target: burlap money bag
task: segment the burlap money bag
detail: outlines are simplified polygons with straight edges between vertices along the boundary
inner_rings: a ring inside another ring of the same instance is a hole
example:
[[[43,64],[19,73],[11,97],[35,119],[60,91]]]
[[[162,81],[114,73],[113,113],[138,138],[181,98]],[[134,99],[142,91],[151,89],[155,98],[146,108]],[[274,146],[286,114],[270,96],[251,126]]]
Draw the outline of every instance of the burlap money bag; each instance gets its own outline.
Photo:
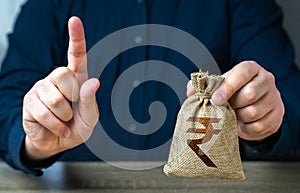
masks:
[[[239,151],[236,116],[229,103],[222,106],[216,106],[212,103],[211,98],[212,93],[217,89],[223,80],[222,76],[211,75],[201,72],[191,74],[192,83],[196,91],[196,93],[185,100],[178,114],[172,141],[168,160],[163,169],[165,174],[169,176],[179,176],[222,179],[242,180],[245,178]]]

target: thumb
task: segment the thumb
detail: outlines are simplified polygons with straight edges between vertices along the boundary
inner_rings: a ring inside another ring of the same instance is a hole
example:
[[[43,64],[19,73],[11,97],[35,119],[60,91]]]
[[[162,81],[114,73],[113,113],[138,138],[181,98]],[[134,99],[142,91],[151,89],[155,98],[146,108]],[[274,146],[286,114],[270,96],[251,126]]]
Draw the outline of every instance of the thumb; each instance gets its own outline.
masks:
[[[77,79],[80,85],[87,80],[88,76],[87,68],[86,53],[86,44],[84,30],[83,24],[79,18],[74,16],[70,18],[68,23],[69,37],[68,59],[68,68],[69,68],[74,72]]]
[[[228,99],[227,100],[226,93],[226,92],[224,84],[221,84],[221,87],[220,85],[216,91],[215,90],[212,96],[212,101],[215,105],[220,106],[226,103]],[[229,96],[228,97],[229,99]]]
[[[92,78],[83,83],[82,87],[81,85],[79,104],[79,112],[82,120],[89,128],[93,128],[96,124],[99,118],[99,112],[95,94],[99,87],[100,87],[100,83],[98,79],[94,78]]]

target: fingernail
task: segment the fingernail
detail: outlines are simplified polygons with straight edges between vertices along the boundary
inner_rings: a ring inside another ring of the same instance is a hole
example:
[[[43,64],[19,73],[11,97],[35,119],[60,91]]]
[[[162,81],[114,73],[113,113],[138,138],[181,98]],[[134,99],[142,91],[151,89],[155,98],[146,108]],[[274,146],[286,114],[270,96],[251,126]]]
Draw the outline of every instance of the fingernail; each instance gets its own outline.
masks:
[[[226,101],[224,94],[220,93],[214,93],[212,97],[212,101],[215,105],[219,106],[223,105]]]
[[[67,138],[71,135],[71,133],[70,129],[66,129],[64,132],[64,137]]]

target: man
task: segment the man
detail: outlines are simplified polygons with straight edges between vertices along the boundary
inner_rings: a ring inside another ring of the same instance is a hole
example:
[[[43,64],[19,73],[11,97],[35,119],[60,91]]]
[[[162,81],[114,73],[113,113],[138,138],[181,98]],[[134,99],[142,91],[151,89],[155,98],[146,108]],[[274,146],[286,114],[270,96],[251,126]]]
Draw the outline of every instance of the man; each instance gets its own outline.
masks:
[[[101,111],[100,121],[109,133],[121,145],[140,150],[157,147],[172,136],[176,115],[180,105],[177,99],[172,98],[167,88],[155,82],[140,88],[134,96],[135,108],[131,109],[136,119],[145,123],[150,115],[144,110],[150,102],[157,99],[163,101],[169,111],[165,122],[159,131],[147,136],[138,136],[122,132],[116,122],[110,108],[111,92],[115,82],[122,73],[133,64],[145,60],[153,59],[167,61],[183,71],[187,76],[198,69],[187,60],[171,50],[164,50],[158,47],[144,46],[128,50],[113,59],[101,77],[101,87],[97,93],[100,84],[98,80],[88,77],[86,58],[86,51],[107,35],[126,27],[148,23],[161,24],[178,28],[191,34],[204,44],[215,58],[226,80],[212,96],[213,102],[218,106],[229,100],[237,115],[242,155],[243,159],[290,159],[293,152],[299,148],[300,91],[296,86],[300,78],[300,74],[293,63],[294,58],[292,45],[281,26],[282,13],[276,4],[271,0],[262,1],[258,0],[204,1],[157,0],[147,1],[98,1],[94,0],[44,1],[32,0],[25,5],[17,22],[14,33],[10,37],[10,46],[0,77],[1,106],[0,123],[1,140],[0,147],[2,159],[14,167],[30,174],[41,175],[41,168],[46,168],[57,160],[99,160],[83,143],[90,138]],[[194,91],[188,83],[187,96],[191,95]],[[250,157],[245,149],[250,149],[252,153]],[[167,73],[161,69],[162,74]]]

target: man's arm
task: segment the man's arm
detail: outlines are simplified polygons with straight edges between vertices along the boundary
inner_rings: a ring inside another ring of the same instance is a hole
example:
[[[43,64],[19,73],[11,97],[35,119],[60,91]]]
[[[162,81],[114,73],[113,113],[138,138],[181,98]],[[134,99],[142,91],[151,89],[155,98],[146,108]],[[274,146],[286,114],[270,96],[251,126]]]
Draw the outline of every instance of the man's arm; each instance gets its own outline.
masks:
[[[15,168],[34,175],[42,175],[41,169],[50,166],[59,157],[53,157],[45,162],[34,168],[26,166],[22,159],[22,151],[25,140],[25,135],[22,122],[22,112],[23,98],[33,85],[37,81],[45,77],[57,66],[66,65],[64,53],[65,43],[63,32],[67,22],[60,18],[62,14],[59,11],[59,5],[54,1],[45,1],[31,0],[22,9],[20,16],[18,18],[14,32],[9,37],[9,47],[7,55],[3,63],[0,75],[0,140],[0,155],[2,159]],[[54,25],[56,30],[51,29]]]
[[[252,148],[254,153],[259,157],[267,159],[287,159],[291,153],[300,147],[300,127],[299,123],[300,117],[300,113],[295,110],[300,108],[300,93],[297,86],[300,82],[299,70],[295,67],[294,60],[295,59],[293,47],[287,35],[282,26],[282,11],[277,5],[274,0],[258,1],[245,1],[233,0],[231,8],[232,10],[232,21],[231,25],[232,33],[232,51],[231,55],[233,63],[239,63],[246,60],[253,60],[255,61],[274,76],[276,88],[279,90],[282,101],[284,105],[285,112],[282,123],[280,127],[276,133],[270,135],[262,141],[254,143],[246,139],[241,141]],[[267,131],[277,122],[274,120],[265,125]],[[268,103],[276,105],[276,95]],[[280,109],[280,105],[274,109],[275,110]],[[278,120],[283,118],[279,115]],[[261,111],[261,109],[256,110]]]
[[[225,80],[218,90],[213,94],[213,100],[216,104],[220,105],[229,100],[237,114],[239,128],[238,132],[241,139],[242,144],[246,145],[260,159],[286,159],[289,154],[299,148],[300,135],[299,114],[296,110],[300,108],[300,102],[299,89],[296,88],[300,81],[299,71],[294,64],[294,57],[293,48],[281,25],[282,15],[281,11],[277,5],[271,0],[261,1],[245,0],[241,1],[237,0],[231,0],[229,6],[229,13],[231,41],[231,60],[233,69],[224,74]],[[193,93],[189,85],[187,93],[189,95]]]

